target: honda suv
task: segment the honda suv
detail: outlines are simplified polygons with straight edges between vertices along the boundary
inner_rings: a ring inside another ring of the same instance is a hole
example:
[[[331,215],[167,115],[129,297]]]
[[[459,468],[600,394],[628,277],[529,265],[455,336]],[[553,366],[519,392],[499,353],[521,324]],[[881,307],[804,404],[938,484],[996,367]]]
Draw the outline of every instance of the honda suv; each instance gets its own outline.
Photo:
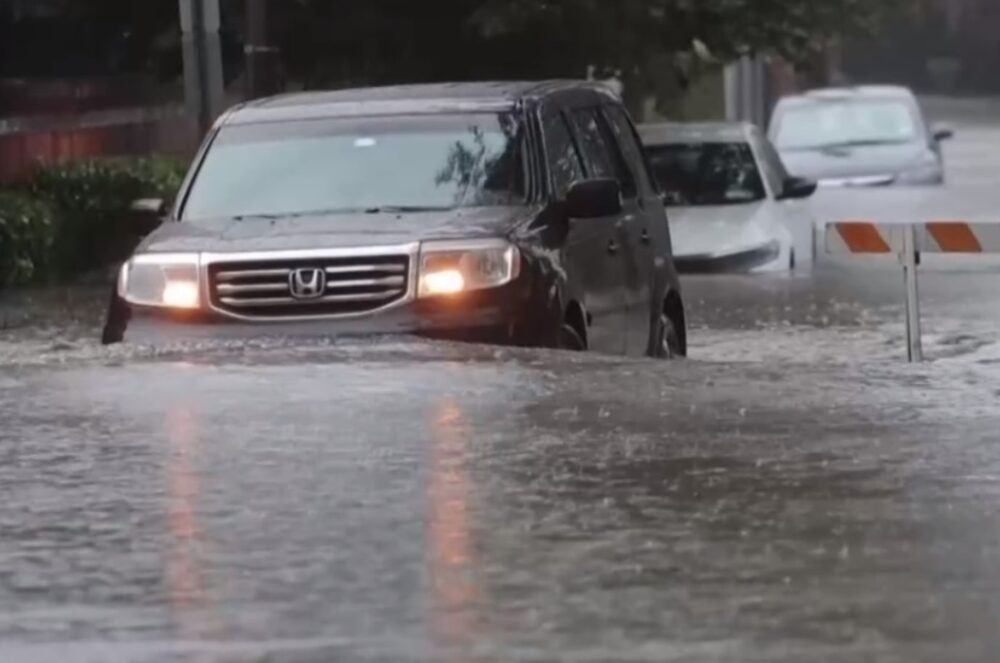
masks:
[[[636,132],[619,99],[600,85],[574,82],[426,85],[287,95],[241,105],[221,117],[206,140],[166,221],[145,240],[121,270],[104,331],[105,343],[197,336],[407,333],[439,338],[665,357],[686,353],[685,320],[664,207],[647,168]]]

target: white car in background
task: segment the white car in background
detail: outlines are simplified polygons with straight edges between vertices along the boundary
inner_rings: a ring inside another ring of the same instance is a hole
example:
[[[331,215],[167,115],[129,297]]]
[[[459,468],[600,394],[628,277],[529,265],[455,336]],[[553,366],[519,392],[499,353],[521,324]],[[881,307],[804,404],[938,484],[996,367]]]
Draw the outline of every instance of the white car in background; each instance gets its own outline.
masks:
[[[676,265],[683,272],[737,272],[794,270],[796,265],[811,264],[814,258],[813,230],[814,220],[805,200],[816,191],[816,182],[789,176],[776,150],[756,126],[742,123],[645,124],[639,128],[653,173],[666,199]]]

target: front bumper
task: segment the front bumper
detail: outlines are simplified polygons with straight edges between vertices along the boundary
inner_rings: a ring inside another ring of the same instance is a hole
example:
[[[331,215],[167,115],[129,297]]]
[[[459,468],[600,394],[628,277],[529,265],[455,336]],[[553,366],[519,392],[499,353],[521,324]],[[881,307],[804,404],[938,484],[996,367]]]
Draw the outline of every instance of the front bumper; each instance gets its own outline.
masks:
[[[274,320],[249,322],[234,319],[214,311],[180,312],[131,306],[113,294],[103,338],[106,344],[121,342],[154,345],[194,340],[230,340],[272,338],[324,338],[381,335],[417,335],[432,338],[514,345],[545,345],[551,326],[544,311],[532,297],[529,286],[522,280],[495,290],[466,293],[459,296],[407,301],[396,307],[364,315],[306,320]]]
[[[675,256],[674,261],[679,273],[694,274],[727,273],[732,272],[750,272],[766,266],[782,257],[783,249],[780,241],[776,240],[760,246],[723,254],[703,254],[681,255]]]

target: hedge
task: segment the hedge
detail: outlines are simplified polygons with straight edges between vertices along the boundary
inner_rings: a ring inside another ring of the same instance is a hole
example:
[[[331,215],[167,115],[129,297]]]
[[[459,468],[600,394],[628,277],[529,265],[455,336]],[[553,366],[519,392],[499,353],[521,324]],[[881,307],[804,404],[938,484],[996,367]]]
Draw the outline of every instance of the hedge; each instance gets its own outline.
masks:
[[[182,182],[186,165],[178,161],[162,159],[104,159],[73,162],[40,168],[30,180],[3,193],[0,204],[0,286],[39,281],[66,280],[120,261],[127,257],[141,237],[131,210],[134,201],[145,198],[173,200]]]
[[[24,193],[12,191],[0,191],[0,288],[5,284],[23,284],[44,276],[48,270],[55,234],[55,224],[53,210],[50,204]]]

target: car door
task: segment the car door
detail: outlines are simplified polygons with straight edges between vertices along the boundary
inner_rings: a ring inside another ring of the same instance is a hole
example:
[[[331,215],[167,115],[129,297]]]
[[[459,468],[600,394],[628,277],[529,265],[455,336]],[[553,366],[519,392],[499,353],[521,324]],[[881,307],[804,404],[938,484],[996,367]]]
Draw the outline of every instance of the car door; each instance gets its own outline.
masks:
[[[604,124],[609,131],[608,139],[614,146],[619,166],[626,215],[624,220],[627,239],[626,280],[629,296],[629,312],[628,353],[637,356],[647,353],[656,315],[660,310],[660,304],[665,297],[665,283],[657,283],[657,265],[658,251],[667,253],[669,244],[669,233],[664,206],[649,175],[637,134],[624,108],[619,105],[606,105],[603,109]]]
[[[569,280],[581,299],[588,318],[587,342],[590,349],[600,352],[622,354],[626,349],[626,322],[627,302],[625,296],[622,245],[620,234],[621,217],[602,217],[590,219],[570,219],[564,250]],[[594,137],[591,132],[576,129],[574,120],[570,113],[556,112],[543,118],[543,130],[552,188],[556,199],[563,200],[572,183],[592,177],[610,176],[600,163],[607,160],[595,152]]]
[[[789,176],[779,154],[770,141],[757,128],[751,128],[749,135],[749,141],[756,158],[768,191],[768,205],[773,209],[778,221],[791,234],[795,266],[810,266],[814,261],[815,252],[814,227],[813,217],[808,202],[801,200],[779,200],[784,190],[785,183]]]

